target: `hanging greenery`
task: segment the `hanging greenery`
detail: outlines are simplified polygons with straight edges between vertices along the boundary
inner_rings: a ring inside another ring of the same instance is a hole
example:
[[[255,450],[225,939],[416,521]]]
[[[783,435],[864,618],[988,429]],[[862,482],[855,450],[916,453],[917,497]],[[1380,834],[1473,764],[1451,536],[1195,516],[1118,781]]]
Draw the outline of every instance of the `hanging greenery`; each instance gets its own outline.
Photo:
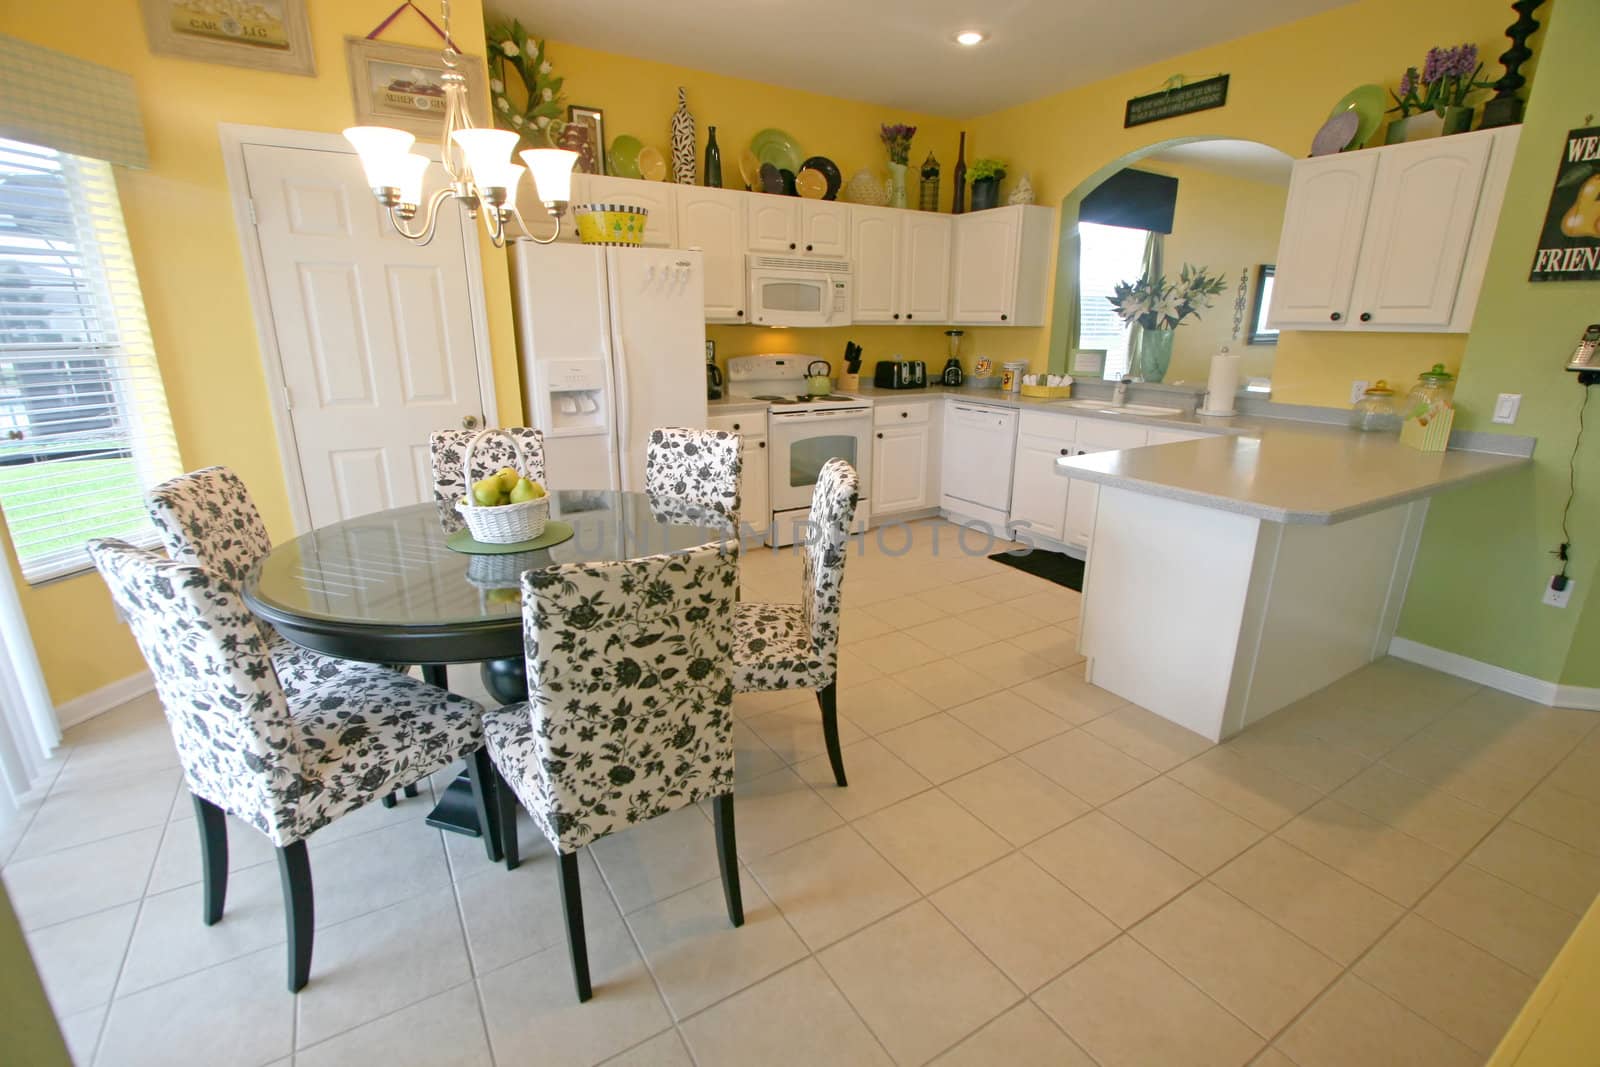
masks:
[[[517,132],[528,147],[546,147],[556,143],[564,123],[563,78],[553,75],[552,66],[546,57],[546,42],[530,37],[517,19],[489,29],[487,36],[492,63],[490,86],[496,124],[502,128]],[[520,78],[525,94],[525,104],[519,109],[507,93],[508,67]]]

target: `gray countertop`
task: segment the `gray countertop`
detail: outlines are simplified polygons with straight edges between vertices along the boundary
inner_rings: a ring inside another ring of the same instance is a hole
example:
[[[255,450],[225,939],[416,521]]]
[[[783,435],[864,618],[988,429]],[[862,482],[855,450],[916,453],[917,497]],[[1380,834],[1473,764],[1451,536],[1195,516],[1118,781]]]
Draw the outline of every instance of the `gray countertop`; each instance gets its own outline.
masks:
[[[1531,462],[1527,457],[1453,450],[1441,453],[1424,453],[1402,444],[1393,434],[1364,434],[1341,427],[1256,418],[1241,433],[1056,460],[1058,474],[1282,523],[1326,525],[1336,523],[1514,470]]]

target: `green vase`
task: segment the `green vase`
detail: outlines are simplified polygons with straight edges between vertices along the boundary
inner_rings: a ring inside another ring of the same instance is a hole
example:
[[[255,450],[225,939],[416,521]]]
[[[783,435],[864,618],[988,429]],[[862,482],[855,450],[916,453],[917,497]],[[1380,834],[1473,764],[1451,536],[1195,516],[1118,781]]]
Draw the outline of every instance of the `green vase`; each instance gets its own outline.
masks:
[[[1472,122],[1475,115],[1475,108],[1466,106],[1449,106],[1444,109],[1442,131],[1444,135],[1451,135],[1470,131]]]
[[[1135,341],[1137,356],[1133,366],[1138,376],[1147,383],[1159,383],[1163,381],[1171,362],[1175,329],[1147,329],[1140,327]]]

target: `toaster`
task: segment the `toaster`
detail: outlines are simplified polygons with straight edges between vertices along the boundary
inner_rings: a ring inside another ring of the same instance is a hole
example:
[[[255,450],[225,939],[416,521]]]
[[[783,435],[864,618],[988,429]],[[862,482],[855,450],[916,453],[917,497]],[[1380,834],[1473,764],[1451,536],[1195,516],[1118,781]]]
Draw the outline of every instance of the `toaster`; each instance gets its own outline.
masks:
[[[876,365],[874,375],[874,386],[878,388],[893,389],[903,389],[922,388],[927,386],[926,363],[921,360],[905,360],[901,361],[879,361]]]

